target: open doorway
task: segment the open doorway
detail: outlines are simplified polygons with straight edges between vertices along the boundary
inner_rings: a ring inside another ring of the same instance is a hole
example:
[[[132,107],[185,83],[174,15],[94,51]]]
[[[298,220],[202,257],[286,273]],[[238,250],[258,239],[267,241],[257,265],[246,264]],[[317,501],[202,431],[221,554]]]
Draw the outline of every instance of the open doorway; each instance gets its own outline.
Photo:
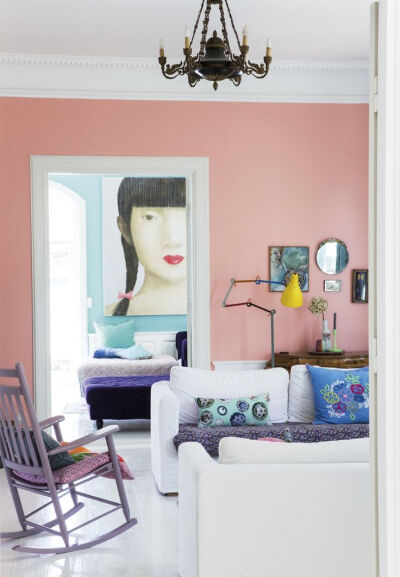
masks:
[[[187,311],[187,329],[191,337],[188,354],[192,366],[210,368],[210,345],[209,272],[208,159],[198,158],[173,158],[87,157],[32,157],[32,227],[33,231],[34,315],[35,346],[34,355],[35,397],[38,414],[43,418],[52,412],[51,399],[51,333],[50,304],[51,300],[50,277],[55,269],[50,256],[50,240],[53,234],[49,228],[49,180],[57,181],[65,187],[74,189],[69,179],[76,178],[112,177],[126,175],[176,177],[185,178],[187,195],[188,250]],[[93,331],[93,313],[95,306],[100,306],[103,315],[103,296],[93,299],[93,307],[88,309],[88,303],[93,295],[92,279],[99,276],[102,291],[102,264],[100,259],[87,274],[87,295],[81,296],[81,305],[85,307],[87,315],[86,331],[82,331],[87,339],[89,333]],[[82,345],[82,340],[78,338],[81,357],[85,355],[86,343]],[[86,215],[93,214],[92,206],[87,205]],[[101,214],[97,214],[97,224],[101,228]],[[112,315],[110,322],[118,322],[118,316]],[[91,250],[91,240],[88,235],[88,255]],[[102,240],[96,242],[101,253]],[[112,226],[117,227],[114,218]],[[167,327],[159,327],[160,332]]]
[[[77,376],[77,368],[82,356],[87,354],[87,342],[86,333],[87,329],[86,234],[86,204],[84,199],[73,190],[53,180],[49,180],[49,272],[50,294],[50,331],[51,353],[51,384],[52,414],[59,414],[66,411],[67,403],[71,412],[71,404],[80,404],[80,394]]]

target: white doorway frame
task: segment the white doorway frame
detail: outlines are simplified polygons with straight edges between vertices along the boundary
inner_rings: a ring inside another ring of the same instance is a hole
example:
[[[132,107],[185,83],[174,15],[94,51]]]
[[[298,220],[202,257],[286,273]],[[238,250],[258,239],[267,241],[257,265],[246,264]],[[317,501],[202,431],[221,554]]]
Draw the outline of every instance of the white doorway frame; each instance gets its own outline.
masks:
[[[33,302],[33,364],[35,405],[40,420],[50,416],[51,402],[50,379],[50,340],[49,329],[50,323],[49,290],[48,185],[49,175],[54,173],[75,174],[113,174],[117,175],[130,174],[176,176],[184,176],[187,180],[187,205],[189,224],[188,244],[191,257],[189,264],[188,283],[188,330],[191,334],[190,354],[192,366],[210,369],[210,316],[209,227],[209,177],[208,158],[202,157],[125,157],[103,156],[31,156],[31,203]]]
[[[400,575],[400,391],[398,379],[400,344],[400,302],[398,293],[400,284],[400,115],[400,0],[380,0],[379,7],[377,80],[375,90],[376,95],[371,105],[376,104],[377,116],[376,180],[376,195],[373,199],[373,216],[370,220],[370,233],[375,240],[372,250],[377,249],[374,275],[376,291],[371,305],[370,342],[376,373],[375,380],[376,387],[375,396],[376,427],[374,438],[374,467],[375,493],[377,502],[376,529],[377,541],[376,545],[377,561],[371,575],[382,577],[394,577]]]

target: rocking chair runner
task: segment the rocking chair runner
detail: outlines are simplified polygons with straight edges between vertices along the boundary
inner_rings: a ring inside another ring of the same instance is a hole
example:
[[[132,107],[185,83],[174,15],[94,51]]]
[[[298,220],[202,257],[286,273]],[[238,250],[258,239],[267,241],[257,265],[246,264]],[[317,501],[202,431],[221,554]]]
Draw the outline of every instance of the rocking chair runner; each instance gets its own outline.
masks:
[[[0,533],[1,538],[17,539],[45,532],[59,536],[64,540],[64,546],[43,548],[24,546],[14,546],[14,551],[43,554],[50,553],[64,553],[91,547],[117,536],[136,524],[137,520],[131,517],[112,434],[119,430],[119,426],[109,426],[52,450],[47,451],[40,431],[53,426],[58,443],[63,440],[59,423],[64,420],[64,416],[56,416],[38,423],[22,363],[17,363],[14,369],[0,369],[0,377],[13,378],[18,379],[18,386],[0,384],[0,452],[16,512],[23,531]],[[57,481],[57,471],[52,471],[48,457],[58,454],[103,438],[107,441],[109,460],[88,472],[79,473],[79,463],[69,466],[71,470],[67,481]],[[90,541],[70,545],[69,535],[73,532],[121,508],[127,522],[114,529]],[[78,491],[77,486],[110,472],[114,474],[120,501],[116,502]],[[81,509],[85,505],[77,500],[79,496],[85,497],[110,505],[111,509],[71,529],[67,529],[66,520]],[[25,490],[51,498],[46,504],[25,515],[19,495],[19,490]],[[32,521],[30,517],[52,504],[56,515],[54,519],[41,525]],[[60,504],[60,499],[67,494],[71,496],[73,507],[64,513]],[[40,483],[25,480],[29,477],[43,479]],[[59,530],[53,529],[58,524]]]

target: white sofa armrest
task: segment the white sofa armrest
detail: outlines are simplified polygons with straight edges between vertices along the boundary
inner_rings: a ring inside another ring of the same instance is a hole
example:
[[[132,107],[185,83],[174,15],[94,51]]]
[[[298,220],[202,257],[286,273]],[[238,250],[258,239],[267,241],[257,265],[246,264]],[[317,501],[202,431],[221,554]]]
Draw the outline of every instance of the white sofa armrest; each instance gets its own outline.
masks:
[[[249,465],[221,465],[213,461],[198,444],[189,443],[180,446],[179,529],[179,577],[219,577],[226,574],[235,577],[264,577],[268,574],[289,577],[304,575],[312,577],[337,577],[339,567],[334,563],[327,563],[327,554],[333,545],[335,551],[340,551],[340,574],[346,577],[365,577],[369,570],[368,546],[369,540],[369,463],[325,463]]]
[[[212,459],[200,443],[190,442],[179,445],[179,503],[178,526],[178,543],[179,575],[186,577],[197,577],[198,565],[198,480],[201,473],[209,467],[216,467],[217,463]]]
[[[170,493],[177,492],[177,453],[172,440],[179,431],[179,403],[177,398],[171,390],[168,381],[161,381],[154,384],[151,389],[151,457],[152,469],[155,480],[160,492],[165,493]]]

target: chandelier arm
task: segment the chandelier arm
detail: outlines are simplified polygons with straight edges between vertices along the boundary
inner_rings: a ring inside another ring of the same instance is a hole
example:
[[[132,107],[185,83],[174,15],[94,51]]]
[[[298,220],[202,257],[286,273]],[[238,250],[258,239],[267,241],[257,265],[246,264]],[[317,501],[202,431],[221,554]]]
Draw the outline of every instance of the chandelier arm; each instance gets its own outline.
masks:
[[[170,65],[171,64],[162,65],[161,68],[163,76],[168,79],[172,79],[176,78],[180,75],[182,75],[186,73],[185,67],[184,66],[182,62],[179,62],[181,63]]]
[[[238,45],[240,52],[241,50],[241,46],[238,34],[235,26],[234,23],[231,11],[227,0],[225,0],[225,3],[227,7],[228,12],[231,22],[232,27],[237,40]]]
[[[250,61],[246,62],[246,66],[244,72],[248,75],[252,75],[258,78],[264,78],[268,74],[269,70],[269,65],[271,61],[271,57],[265,57],[264,60],[265,64],[259,64],[251,62]]]
[[[199,12],[197,16],[196,22],[194,27],[192,36],[189,48],[191,48],[193,43],[194,38],[197,30],[203,8],[206,0],[202,0],[202,3]]]
[[[222,27],[223,39],[224,37],[225,52],[229,54],[229,55],[232,61],[233,58],[232,52],[231,50],[227,32],[226,25],[225,16],[223,8],[223,0],[220,0],[219,3],[220,15],[220,19]]]

